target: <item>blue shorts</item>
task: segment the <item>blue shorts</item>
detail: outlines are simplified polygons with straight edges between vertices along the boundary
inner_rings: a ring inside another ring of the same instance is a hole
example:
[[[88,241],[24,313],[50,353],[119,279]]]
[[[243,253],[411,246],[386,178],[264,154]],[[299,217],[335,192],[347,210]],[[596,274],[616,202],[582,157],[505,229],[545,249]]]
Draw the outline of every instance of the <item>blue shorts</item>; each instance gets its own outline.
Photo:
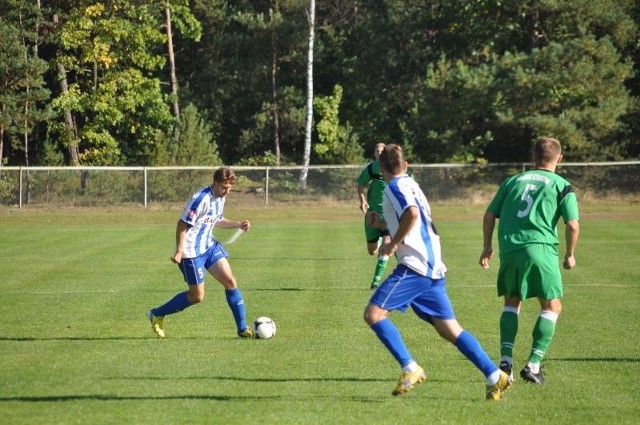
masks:
[[[220,243],[217,242],[203,254],[197,257],[184,259],[184,257],[178,266],[182,272],[185,282],[190,285],[196,285],[204,283],[207,269],[221,259],[228,257],[228,253]]]
[[[370,299],[370,303],[388,311],[395,310],[405,312],[410,306],[421,319],[431,322],[432,317],[443,320],[455,319],[454,311],[446,291],[446,282],[444,278],[435,280],[421,275],[403,265],[398,265],[395,269],[380,286]]]

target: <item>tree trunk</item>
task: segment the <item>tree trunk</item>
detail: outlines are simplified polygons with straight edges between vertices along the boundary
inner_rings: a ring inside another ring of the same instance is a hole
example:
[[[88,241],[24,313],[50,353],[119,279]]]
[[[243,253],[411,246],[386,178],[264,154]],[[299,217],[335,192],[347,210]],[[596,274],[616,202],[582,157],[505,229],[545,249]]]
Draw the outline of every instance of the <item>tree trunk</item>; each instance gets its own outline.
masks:
[[[4,163],[3,161],[3,157],[4,137],[4,126],[0,125],[0,179],[2,176],[2,168]],[[6,109],[6,105],[2,104],[2,112],[4,116]]]
[[[310,161],[312,128],[313,118],[313,61],[314,41],[315,19],[315,0],[310,0],[310,5],[308,13],[309,30],[308,51],[307,74],[307,110],[305,128],[305,138],[303,158],[303,168],[300,177],[300,189],[306,190],[307,177],[308,173],[308,168]]]
[[[65,117],[65,122],[68,140],[67,143],[67,147],[70,157],[70,163],[72,166],[76,166],[80,165],[78,147],[78,137],[73,117],[69,109],[65,109],[64,113]],[[66,74],[66,70],[62,64],[58,62],[58,76],[62,93],[68,93],[68,84]],[[53,16],[53,20],[56,25],[58,24],[58,18],[57,14]]]
[[[23,131],[22,138],[23,136],[25,167],[29,167],[29,124],[29,104],[30,84],[28,83],[25,89],[26,94],[25,99],[24,106]],[[22,40],[24,51],[24,63],[28,65],[29,61],[29,50],[27,42],[23,34]],[[29,171],[27,168],[26,199],[27,204],[30,203],[30,176]],[[21,17],[21,26],[23,26],[22,21]],[[35,44],[37,45],[37,40]]]
[[[26,168],[29,166],[29,146],[28,142],[29,138],[29,122],[28,118],[29,114],[29,102],[27,99],[24,104],[24,118],[22,123],[23,127],[22,135],[24,147],[24,153],[25,157],[24,159]],[[26,86],[26,94],[28,99],[30,88]]]
[[[274,11],[271,13],[272,33],[271,41],[272,45],[272,73],[271,77],[272,87],[272,97],[273,129],[274,142],[275,146],[276,166],[280,166],[281,158],[279,131],[279,110],[277,94],[277,63],[278,59],[276,31],[274,27],[274,13],[279,13],[279,7],[278,0],[273,0]]]
[[[25,117],[23,123],[23,137],[25,160],[25,166],[29,167],[29,142],[28,144],[29,136],[28,124],[29,104],[28,99],[25,103],[24,109]],[[27,167],[26,191],[26,203],[29,204],[31,203],[30,176],[30,171]],[[29,87],[26,88],[27,94],[27,99],[29,94]]]
[[[168,47],[168,51],[170,67],[170,80],[173,104],[173,110],[175,119],[174,130],[174,139],[177,143],[179,141],[180,133],[179,122],[180,124],[180,112],[178,98],[178,84],[175,67],[175,58],[172,37],[171,12],[168,2],[167,2],[165,10],[166,18],[166,28]]]

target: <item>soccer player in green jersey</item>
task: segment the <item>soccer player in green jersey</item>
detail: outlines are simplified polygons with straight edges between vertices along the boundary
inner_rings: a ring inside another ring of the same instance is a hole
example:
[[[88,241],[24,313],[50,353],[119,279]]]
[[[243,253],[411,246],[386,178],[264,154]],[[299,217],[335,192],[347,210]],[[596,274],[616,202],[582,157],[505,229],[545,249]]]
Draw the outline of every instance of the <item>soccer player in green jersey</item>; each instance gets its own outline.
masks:
[[[538,297],[541,310],[532,333],[532,346],[527,365],[521,370],[520,375],[526,381],[541,384],[545,382],[540,365],[554,335],[557,320],[562,310],[561,298],[563,294],[562,278],[559,267],[557,224],[561,216],[566,226],[565,236],[566,246],[563,267],[568,270],[573,268],[576,262],[574,254],[579,234],[579,214],[576,196],[569,182],[554,173],[562,157],[560,142],[552,138],[543,137],[535,143],[532,151],[535,168],[511,177],[504,181],[495,195],[483,217],[483,229],[484,247],[479,260],[480,266],[486,269],[493,255],[492,240],[496,219],[499,219],[498,233],[500,265],[497,280],[498,296],[504,296],[504,306],[500,319],[500,331],[501,351],[500,368],[512,377],[513,359],[513,347],[518,329],[518,317],[523,299]]]
[[[380,154],[385,147],[385,143],[379,143],[375,145],[374,154],[374,160],[366,165],[359,175],[356,181],[357,188],[360,204],[360,209],[365,216],[364,221],[365,236],[369,255],[379,254],[370,288],[374,289],[378,287],[380,283],[388,262],[389,257],[378,252],[378,247],[383,243],[388,242],[389,236],[388,230],[376,228],[371,225],[374,219],[373,214],[377,214],[380,219],[383,220],[382,206],[383,200],[383,195],[386,184],[382,176],[378,159]]]

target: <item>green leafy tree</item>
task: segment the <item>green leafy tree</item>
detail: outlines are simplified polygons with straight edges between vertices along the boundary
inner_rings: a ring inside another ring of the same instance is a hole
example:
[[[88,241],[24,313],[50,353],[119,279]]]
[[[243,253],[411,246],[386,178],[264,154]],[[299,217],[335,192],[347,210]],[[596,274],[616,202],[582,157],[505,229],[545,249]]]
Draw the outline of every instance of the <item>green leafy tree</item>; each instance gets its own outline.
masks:
[[[45,102],[49,99],[50,93],[46,87],[43,76],[47,68],[46,62],[39,58],[36,53],[39,40],[36,30],[40,15],[36,5],[28,5],[21,2],[9,1],[2,4],[6,16],[0,16],[0,167],[4,162],[5,140],[9,140],[8,150],[13,161],[26,165],[30,165],[32,142],[37,135],[34,131],[40,124],[46,121],[49,115]]]
[[[59,95],[52,104],[62,118],[64,110],[71,110],[76,118],[80,143],[80,161],[86,165],[145,164],[150,161],[150,153],[162,135],[169,133],[173,121],[158,78],[154,78],[152,72],[160,70],[166,61],[158,49],[164,44],[165,38],[158,25],[158,8],[150,4],[118,0],[110,2],[83,2],[71,9],[66,21],[61,27],[59,36],[60,46],[57,59],[71,77],[68,91]]]
[[[260,158],[266,151],[276,152],[276,131],[284,162],[300,158],[302,145],[300,137],[301,131],[300,111],[304,109],[305,70],[307,26],[304,9],[305,2],[294,0],[274,0],[229,2],[217,1],[193,1],[193,13],[202,24],[203,34],[200,44],[192,44],[188,53],[178,60],[178,67],[187,75],[185,97],[196,103],[201,111],[206,111],[220,149],[220,154],[226,163],[237,163],[248,157]],[[274,80],[274,53],[275,57],[275,85]]]
[[[198,165],[207,166],[220,165],[222,162],[218,154],[217,145],[212,135],[211,127],[205,120],[201,118],[196,108],[193,104],[189,104],[183,111],[181,115],[180,132],[180,138],[175,147],[172,163],[178,165]]]
[[[431,162],[471,162],[483,156],[485,147],[492,141],[492,129],[490,123],[493,113],[492,109],[494,101],[490,94],[495,77],[493,68],[487,65],[472,67],[461,61],[451,62],[444,55],[436,63],[428,67],[427,76],[423,83],[411,97],[416,100],[403,124],[404,136],[403,142],[412,148],[412,153],[422,161]]]
[[[597,39],[592,35],[562,43],[552,43],[542,48],[534,49],[530,55],[509,55],[502,58],[498,73],[504,76],[498,91],[503,100],[496,110],[498,118],[507,125],[514,125],[529,129],[534,136],[551,134],[563,141],[563,148],[575,159],[589,160],[616,159],[617,147],[601,143],[619,130],[622,123],[619,119],[630,107],[629,93],[624,86],[624,81],[632,75],[632,64],[628,61],[623,61],[608,37]]]
[[[254,113],[250,126],[241,130],[237,145],[240,152],[245,152],[251,157],[262,157],[261,152],[271,152],[270,156],[275,155],[275,163],[266,165],[274,165],[284,162],[295,162],[291,151],[281,154],[279,158],[269,147],[273,144],[274,132],[274,122],[273,117],[274,107],[273,102],[265,100],[260,110]],[[304,112],[302,97],[302,93],[294,87],[286,87],[280,89],[278,94],[279,138],[283,140],[283,145],[288,147],[293,141],[302,140],[304,125]],[[243,157],[239,162],[246,163]]]
[[[313,92],[318,99],[313,144],[318,146],[310,160],[325,163],[350,161],[355,144],[368,153],[376,141],[400,142],[415,162],[528,160],[530,143],[538,134],[553,134],[562,140],[570,160],[636,158],[640,153],[640,44],[637,37],[640,5],[632,0],[546,0],[508,3],[503,0],[442,1],[389,0],[373,2],[317,2],[314,51]],[[119,0],[43,2],[41,15],[36,1],[0,0],[1,78],[0,144],[0,164],[48,161],[54,149],[64,149],[67,164],[170,164],[178,148],[174,141],[178,106],[193,103],[226,164],[243,161],[299,163],[303,154],[308,26],[305,10],[310,2],[295,0]],[[168,64],[167,12],[171,13],[176,68]],[[54,90],[54,100],[48,101],[37,88]],[[37,67],[39,57],[51,66],[47,74]],[[50,108],[57,114],[47,121],[41,114]],[[343,88],[339,104],[333,89],[338,86]],[[32,64],[27,72],[24,53]],[[30,81],[15,79],[27,73]]]
[[[175,120],[180,121],[180,111],[178,95],[178,81],[175,63],[175,55],[173,39],[173,29],[174,25],[187,37],[198,41],[201,35],[201,28],[200,24],[191,13],[188,0],[166,0],[164,5],[165,19],[165,29],[166,33],[170,72],[170,80],[173,109]],[[179,139],[179,125],[176,125],[174,131],[174,138]]]
[[[633,105],[625,84],[633,75],[633,64],[620,53],[632,39],[635,27],[624,11],[623,0],[605,6],[601,1],[595,8],[592,2],[544,2],[521,5],[516,8],[502,7],[496,2],[482,2],[476,12],[480,15],[498,6],[494,14],[507,25],[498,38],[479,26],[481,21],[467,8],[462,8],[458,18],[468,25],[454,26],[455,31],[477,35],[475,40],[465,36],[475,48],[471,50],[455,49],[427,67],[426,75],[409,94],[412,104],[409,116],[402,120],[403,139],[423,161],[472,161],[486,158],[495,161],[528,160],[530,141],[541,135],[552,135],[561,139],[569,157],[576,160],[621,158],[624,144],[618,137],[625,132],[623,118]],[[515,37],[510,43],[507,33]]]
[[[349,124],[341,125],[339,114],[343,91],[341,85],[336,85],[332,96],[319,96],[314,99],[314,106],[320,118],[316,125],[316,130],[318,134],[318,141],[313,146],[314,152],[318,159],[322,163],[347,164],[359,161],[363,153],[354,134]]]

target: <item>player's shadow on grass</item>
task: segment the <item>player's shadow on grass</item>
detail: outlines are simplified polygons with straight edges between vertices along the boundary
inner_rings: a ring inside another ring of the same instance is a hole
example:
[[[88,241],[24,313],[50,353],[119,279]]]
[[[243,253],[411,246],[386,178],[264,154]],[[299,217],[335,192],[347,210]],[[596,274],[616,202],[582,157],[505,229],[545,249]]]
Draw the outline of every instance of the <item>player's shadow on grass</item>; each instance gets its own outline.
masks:
[[[108,402],[112,401],[161,400],[165,401],[170,400],[192,400],[215,401],[230,402],[245,401],[274,401],[291,400],[291,396],[265,395],[243,396],[215,395],[196,395],[192,394],[180,395],[154,396],[128,396],[108,395],[93,394],[89,395],[62,395],[40,396],[28,396],[0,397],[0,403],[7,402],[26,402],[24,403],[83,401],[103,401]],[[341,397],[342,400],[347,399],[358,402],[377,403],[388,397],[350,396],[352,397]],[[299,400],[318,399],[318,395],[297,396]]]
[[[171,377],[161,377],[155,376],[151,377],[145,376],[125,376],[121,377],[113,377],[107,379],[118,380],[157,380],[161,381],[186,380],[214,380],[229,381],[252,382],[274,383],[295,382],[363,382],[367,383],[374,382],[389,382],[394,380],[392,379],[369,378],[355,377],[342,377],[336,378],[314,377],[271,378],[248,377],[226,376],[215,376],[211,377],[203,376]]]
[[[294,288],[288,287],[290,288],[254,288],[246,289],[244,290],[248,292],[253,291],[284,291],[299,292],[307,290],[307,289],[298,288]]]
[[[72,336],[64,337],[4,337],[0,336],[0,341],[25,342],[50,341],[111,341],[134,340],[155,340],[159,338],[155,336],[126,337],[74,337]],[[180,340],[193,339],[191,340],[200,339],[197,337],[179,337]]]
[[[567,358],[549,358],[544,361],[547,362],[610,362],[633,363],[640,363],[640,358],[609,357],[586,357],[582,358],[574,357]]]
[[[343,262],[351,264],[355,261],[351,258],[339,257],[287,257],[285,262],[303,262],[306,264],[311,261]],[[233,256],[233,262],[236,263],[243,261],[253,262],[258,261],[271,261],[279,263],[283,261],[283,257],[245,257]]]
[[[187,400],[191,399],[196,400],[231,401],[244,399],[249,400],[255,399],[266,400],[270,399],[277,400],[282,399],[282,397],[258,396],[245,396],[240,397],[236,396],[200,395],[184,395],[162,396],[130,396],[100,395],[63,395],[41,396],[27,396],[5,397],[0,397],[0,402],[56,402],[92,400],[95,401],[120,401],[143,400]]]

